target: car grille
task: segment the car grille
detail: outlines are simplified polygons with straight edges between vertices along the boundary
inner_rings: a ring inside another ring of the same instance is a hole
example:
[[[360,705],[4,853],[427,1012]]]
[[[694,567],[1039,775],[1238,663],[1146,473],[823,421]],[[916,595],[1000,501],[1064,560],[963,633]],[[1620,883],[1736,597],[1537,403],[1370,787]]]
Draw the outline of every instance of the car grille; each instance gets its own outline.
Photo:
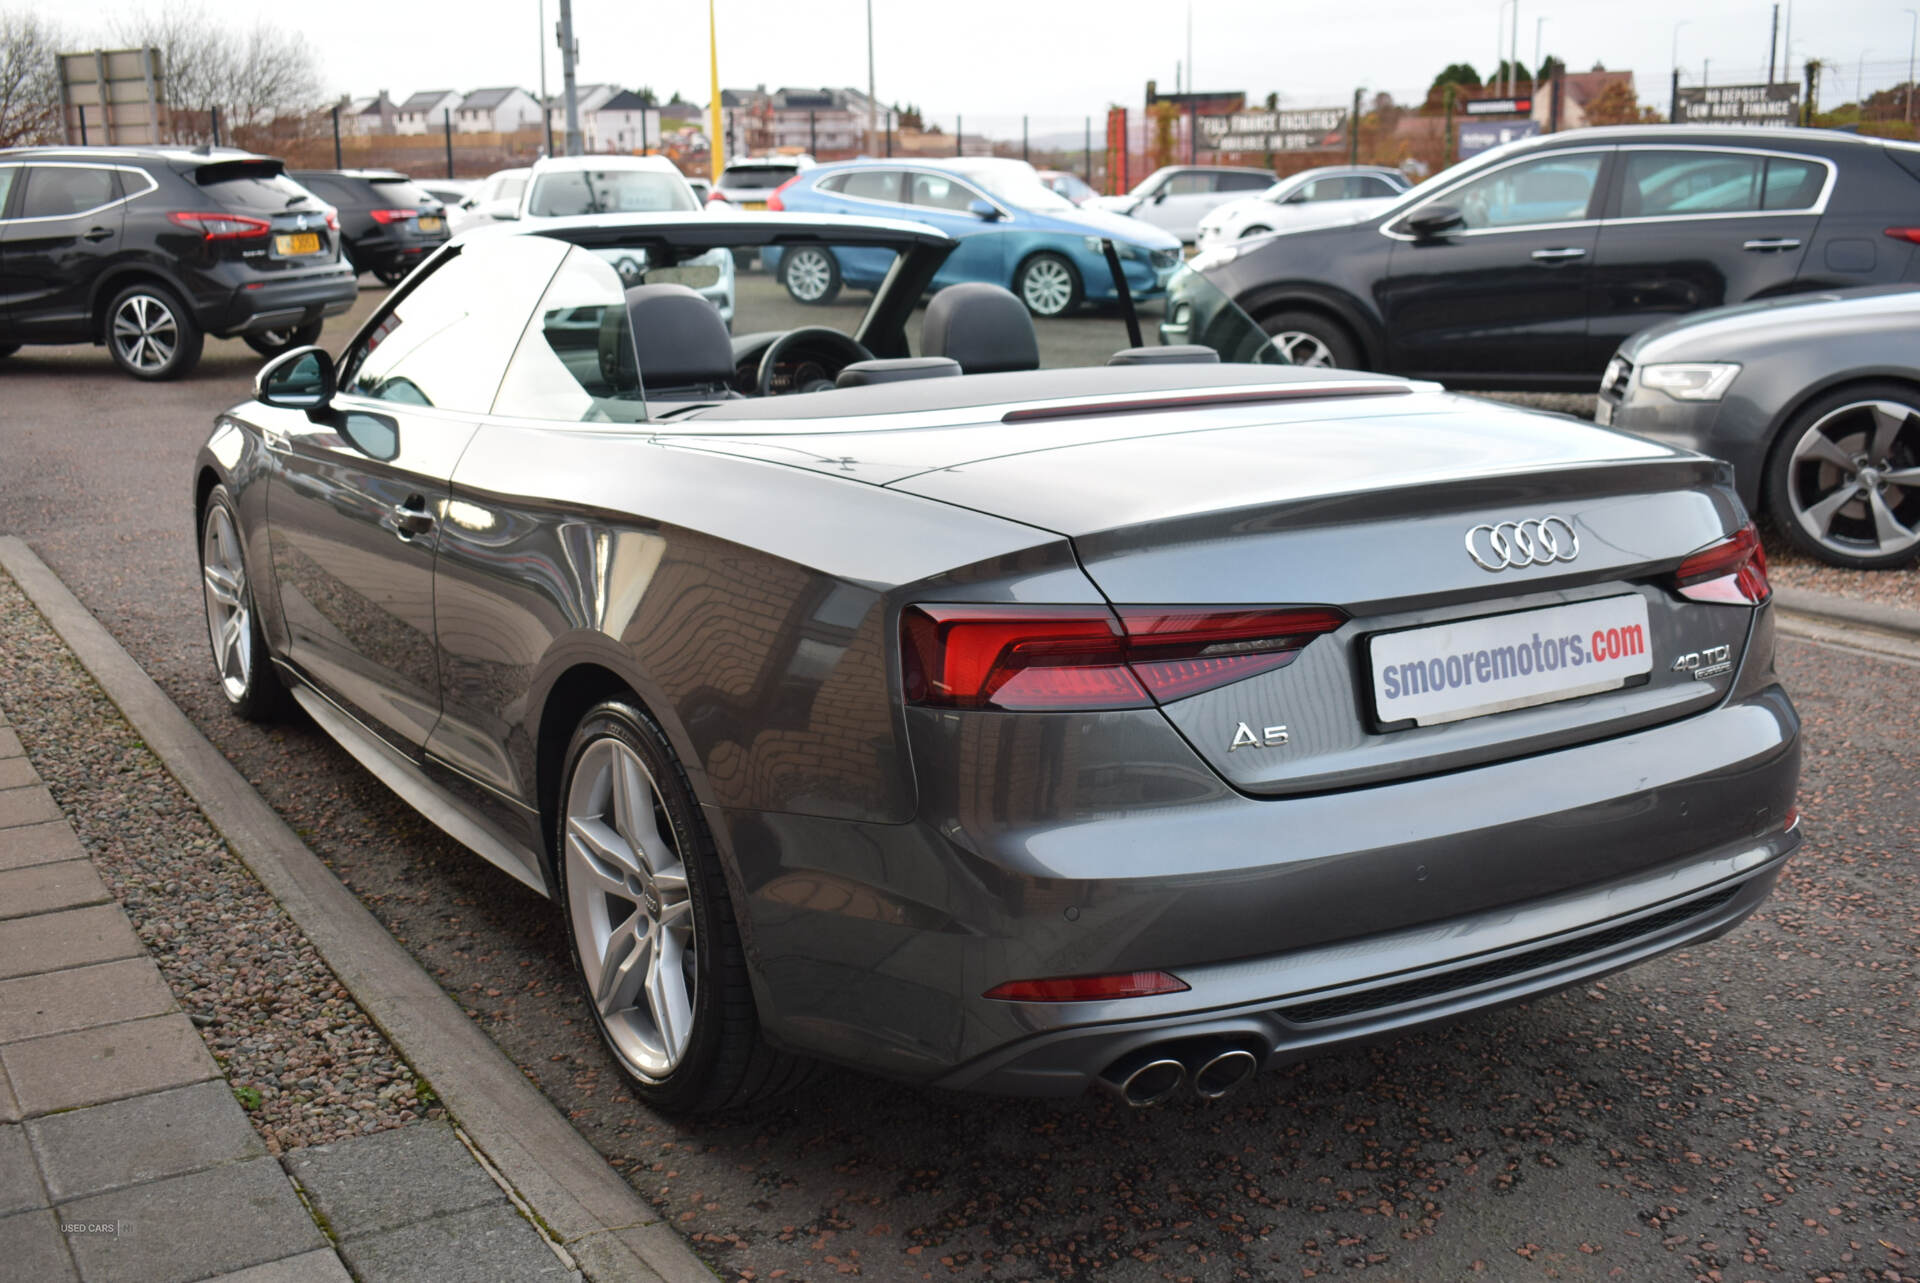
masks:
[[[1177,249],[1160,249],[1151,251],[1150,261],[1155,268],[1164,268],[1177,266],[1181,260],[1181,251]]]
[[[1293,1024],[1308,1025],[1339,1020],[1382,1009],[1421,1003],[1523,974],[1593,956],[1709,914],[1731,901],[1741,889],[1737,885],[1699,899],[1606,929],[1482,963],[1380,987],[1281,1008],[1279,1014]]]
[[[1630,383],[1634,368],[1631,362],[1622,357],[1616,356],[1610,362],[1602,378],[1602,393],[1616,400],[1624,400]]]

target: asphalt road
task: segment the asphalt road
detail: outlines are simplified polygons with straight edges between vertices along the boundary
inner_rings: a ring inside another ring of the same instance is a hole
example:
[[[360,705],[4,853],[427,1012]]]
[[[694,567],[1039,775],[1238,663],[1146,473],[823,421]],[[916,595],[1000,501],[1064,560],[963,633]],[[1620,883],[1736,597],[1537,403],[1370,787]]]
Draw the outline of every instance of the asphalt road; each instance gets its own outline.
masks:
[[[211,676],[193,558],[187,469],[215,411],[244,397],[256,359],[238,343],[212,343],[200,372],[186,383],[141,387],[122,379],[97,349],[30,349],[0,363],[0,529],[23,535],[184,709],[579,1127],[727,1278],[1215,1278],[1878,1280],[1920,1280],[1920,667],[1785,639],[1780,662],[1808,725],[1803,811],[1810,840],[1761,914],[1728,938],[1548,1000],[1264,1075],[1228,1102],[1131,1112],[1098,1098],[1039,1104],[917,1091],[842,1070],[754,1115],[684,1126],[647,1115],[620,1088],[573,991],[549,907],[421,821],[309,724],[255,729],[228,717]],[[1070,321],[1051,351],[1111,352],[1117,320]]]

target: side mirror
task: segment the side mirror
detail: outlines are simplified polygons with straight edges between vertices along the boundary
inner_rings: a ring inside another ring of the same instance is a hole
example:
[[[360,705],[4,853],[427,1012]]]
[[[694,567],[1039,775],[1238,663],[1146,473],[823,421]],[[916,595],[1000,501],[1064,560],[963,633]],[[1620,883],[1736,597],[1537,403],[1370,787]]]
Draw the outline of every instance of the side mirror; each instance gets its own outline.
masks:
[[[1167,198],[1169,194],[1168,188],[1162,186],[1151,198],[1151,202],[1157,205],[1163,203]]]
[[[510,198],[496,198],[485,203],[481,208],[484,215],[495,220],[504,221],[511,221],[519,219],[518,201]]]
[[[998,221],[1001,217],[1001,213],[995,205],[984,199],[977,199],[970,202],[967,208],[971,214],[987,222]]]
[[[319,347],[306,346],[283,353],[264,365],[255,377],[255,398],[264,404],[280,408],[312,411],[327,408],[335,392],[335,366],[329,354]]]
[[[1405,223],[1406,228],[1418,238],[1429,239],[1438,237],[1450,230],[1464,225],[1464,216],[1458,208],[1450,205],[1430,205],[1409,216]]]
[[[1286,198],[1282,203],[1289,204],[1306,203],[1308,198],[1304,189],[1294,193]]]

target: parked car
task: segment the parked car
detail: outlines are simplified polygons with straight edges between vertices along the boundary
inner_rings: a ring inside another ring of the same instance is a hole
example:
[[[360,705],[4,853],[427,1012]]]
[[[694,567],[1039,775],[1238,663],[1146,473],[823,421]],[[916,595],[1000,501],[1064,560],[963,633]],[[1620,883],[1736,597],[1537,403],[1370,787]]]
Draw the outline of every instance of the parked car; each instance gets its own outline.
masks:
[[[1920,553],[1920,290],[1905,286],[1876,286],[1789,296],[1695,313],[1645,329],[1622,345],[1601,380],[1598,418],[1629,431],[1728,460],[1734,465],[1736,486],[1748,510],[1768,514],[1792,544],[1832,564],[1869,570],[1911,565]]]
[[[419,179],[419,186],[443,205],[451,216],[453,210],[465,204],[473,195],[480,184],[473,180],[449,179]]]
[[[1306,362],[1438,378],[1458,387],[1589,390],[1619,345],[1642,328],[1701,309],[1781,294],[1920,279],[1920,146],[1834,131],[1693,126],[1632,126],[1572,131],[1506,144],[1433,177],[1371,220],[1219,245],[1195,260],[1204,275]],[[1186,342],[1204,318],[1170,317],[1162,332],[1170,342]]]
[[[342,256],[357,271],[370,272],[384,284],[394,285],[451,235],[443,204],[405,174],[390,170],[293,171],[296,179],[338,210],[342,237]]]
[[[541,158],[530,168],[516,211],[494,210],[495,219],[532,221],[616,213],[677,213],[704,209],[684,175],[671,161],[661,156],[601,155]],[[736,294],[736,263],[733,255],[716,250],[687,265],[687,283],[714,304],[727,324],[733,323]],[[625,279],[637,284],[649,267],[645,257],[613,252],[609,259]]]
[[[713,184],[709,178],[693,175],[687,175],[687,180],[696,198],[703,206],[709,201],[713,191]]]
[[[1117,295],[1101,239],[1113,239],[1133,299],[1158,297],[1181,260],[1179,241],[1154,227],[1122,216],[1075,206],[1042,183],[1031,165],[1011,159],[969,158],[940,161],[867,160],[817,166],[793,178],[769,202],[768,209],[815,213],[906,217],[940,229],[960,243],[934,280],[935,289],[966,280],[1009,286],[1036,316],[1066,315],[1086,301],[1113,300]],[[890,256],[818,247],[784,252],[776,246],[761,254],[766,268],[777,275],[796,301],[813,305],[831,302],[844,286],[871,290],[878,286],[891,264]]]
[[[91,147],[0,150],[0,357],[29,344],[102,343],[122,372],[146,381],[179,378],[194,369],[207,336],[240,338],[267,356],[315,341],[325,317],[350,309],[356,295],[352,272],[340,263],[339,227],[331,210],[285,174],[280,161],[239,151]]]
[[[1370,166],[1329,166],[1305,170],[1278,182],[1256,196],[1234,199],[1213,209],[1200,222],[1196,240],[1197,248],[1206,249],[1223,242],[1262,235],[1281,229],[1355,221],[1370,217],[1393,204],[1410,186],[1397,169]]]
[[[1097,194],[1081,177],[1068,171],[1041,169],[1036,172],[1041,181],[1057,194],[1079,206]]]
[[[495,172],[479,182],[462,203],[448,208],[449,229],[456,235],[491,221],[517,217],[530,168],[518,167]]]
[[[431,821],[551,900],[597,1030],[641,1101],[676,1113],[725,1108],[798,1082],[811,1056],[943,1088],[1066,1096],[1098,1084],[1133,1104],[1227,1093],[1261,1066],[1545,994],[1728,931],[1762,902],[1797,844],[1798,719],[1774,672],[1769,591],[1755,536],[1719,462],[1604,428],[1384,376],[1217,363],[1212,352],[1134,349],[1092,368],[1039,370],[1033,322],[1001,286],[966,283],[935,295],[911,344],[915,305],[959,243],[926,226],[880,220],[690,213],[532,221],[469,238],[423,265],[333,358],[316,347],[278,357],[197,456],[191,493],[217,687],[238,715],[270,717],[284,692]],[[710,305],[678,285],[628,286],[607,264],[616,250],[668,267],[708,250],[815,242],[890,250],[897,267],[851,334],[816,326],[730,339]]]
[[[1196,240],[1200,223],[1207,214],[1224,204],[1271,188],[1276,178],[1270,170],[1216,166],[1176,165],[1159,168],[1123,196],[1092,196],[1083,205],[1127,215],[1152,223],[1190,244]]]
[[[706,198],[709,203],[728,205],[743,210],[764,210],[771,194],[797,175],[816,164],[809,154],[736,159],[725,165]]]

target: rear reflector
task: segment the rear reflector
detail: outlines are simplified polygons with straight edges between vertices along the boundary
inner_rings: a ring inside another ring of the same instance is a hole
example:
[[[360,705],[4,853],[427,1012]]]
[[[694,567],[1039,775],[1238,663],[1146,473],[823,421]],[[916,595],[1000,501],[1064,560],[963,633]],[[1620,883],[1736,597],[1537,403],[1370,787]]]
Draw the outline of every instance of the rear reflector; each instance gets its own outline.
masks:
[[[1889,227],[1884,230],[1884,235],[1890,238],[1920,244],[1920,227]]]
[[[1770,596],[1765,557],[1755,524],[1750,522],[1735,534],[1688,557],[1673,575],[1672,584],[1680,594],[1692,600],[1724,604],[1755,605],[1764,603]]]
[[[1173,975],[1160,971],[1149,971],[1097,976],[1014,981],[1000,984],[988,990],[983,996],[990,999],[1031,1002],[1068,1002],[1137,997],[1186,991],[1190,986]]]
[[[913,605],[902,616],[903,669],[907,702],[936,707],[1041,711],[1139,708],[1178,699],[1286,665],[1316,636],[1339,628],[1347,616],[1333,607],[1243,608],[1103,606]]]
[[[769,211],[782,212],[786,209],[780,195],[789,187],[800,180],[797,174],[778,185],[769,196],[765,206]]]
[[[267,236],[272,227],[267,220],[223,212],[186,212],[174,211],[167,215],[169,222],[199,232],[205,240],[244,239]]]
[[[417,211],[413,209],[375,209],[370,211],[371,216],[375,221],[384,225],[415,218]]]

